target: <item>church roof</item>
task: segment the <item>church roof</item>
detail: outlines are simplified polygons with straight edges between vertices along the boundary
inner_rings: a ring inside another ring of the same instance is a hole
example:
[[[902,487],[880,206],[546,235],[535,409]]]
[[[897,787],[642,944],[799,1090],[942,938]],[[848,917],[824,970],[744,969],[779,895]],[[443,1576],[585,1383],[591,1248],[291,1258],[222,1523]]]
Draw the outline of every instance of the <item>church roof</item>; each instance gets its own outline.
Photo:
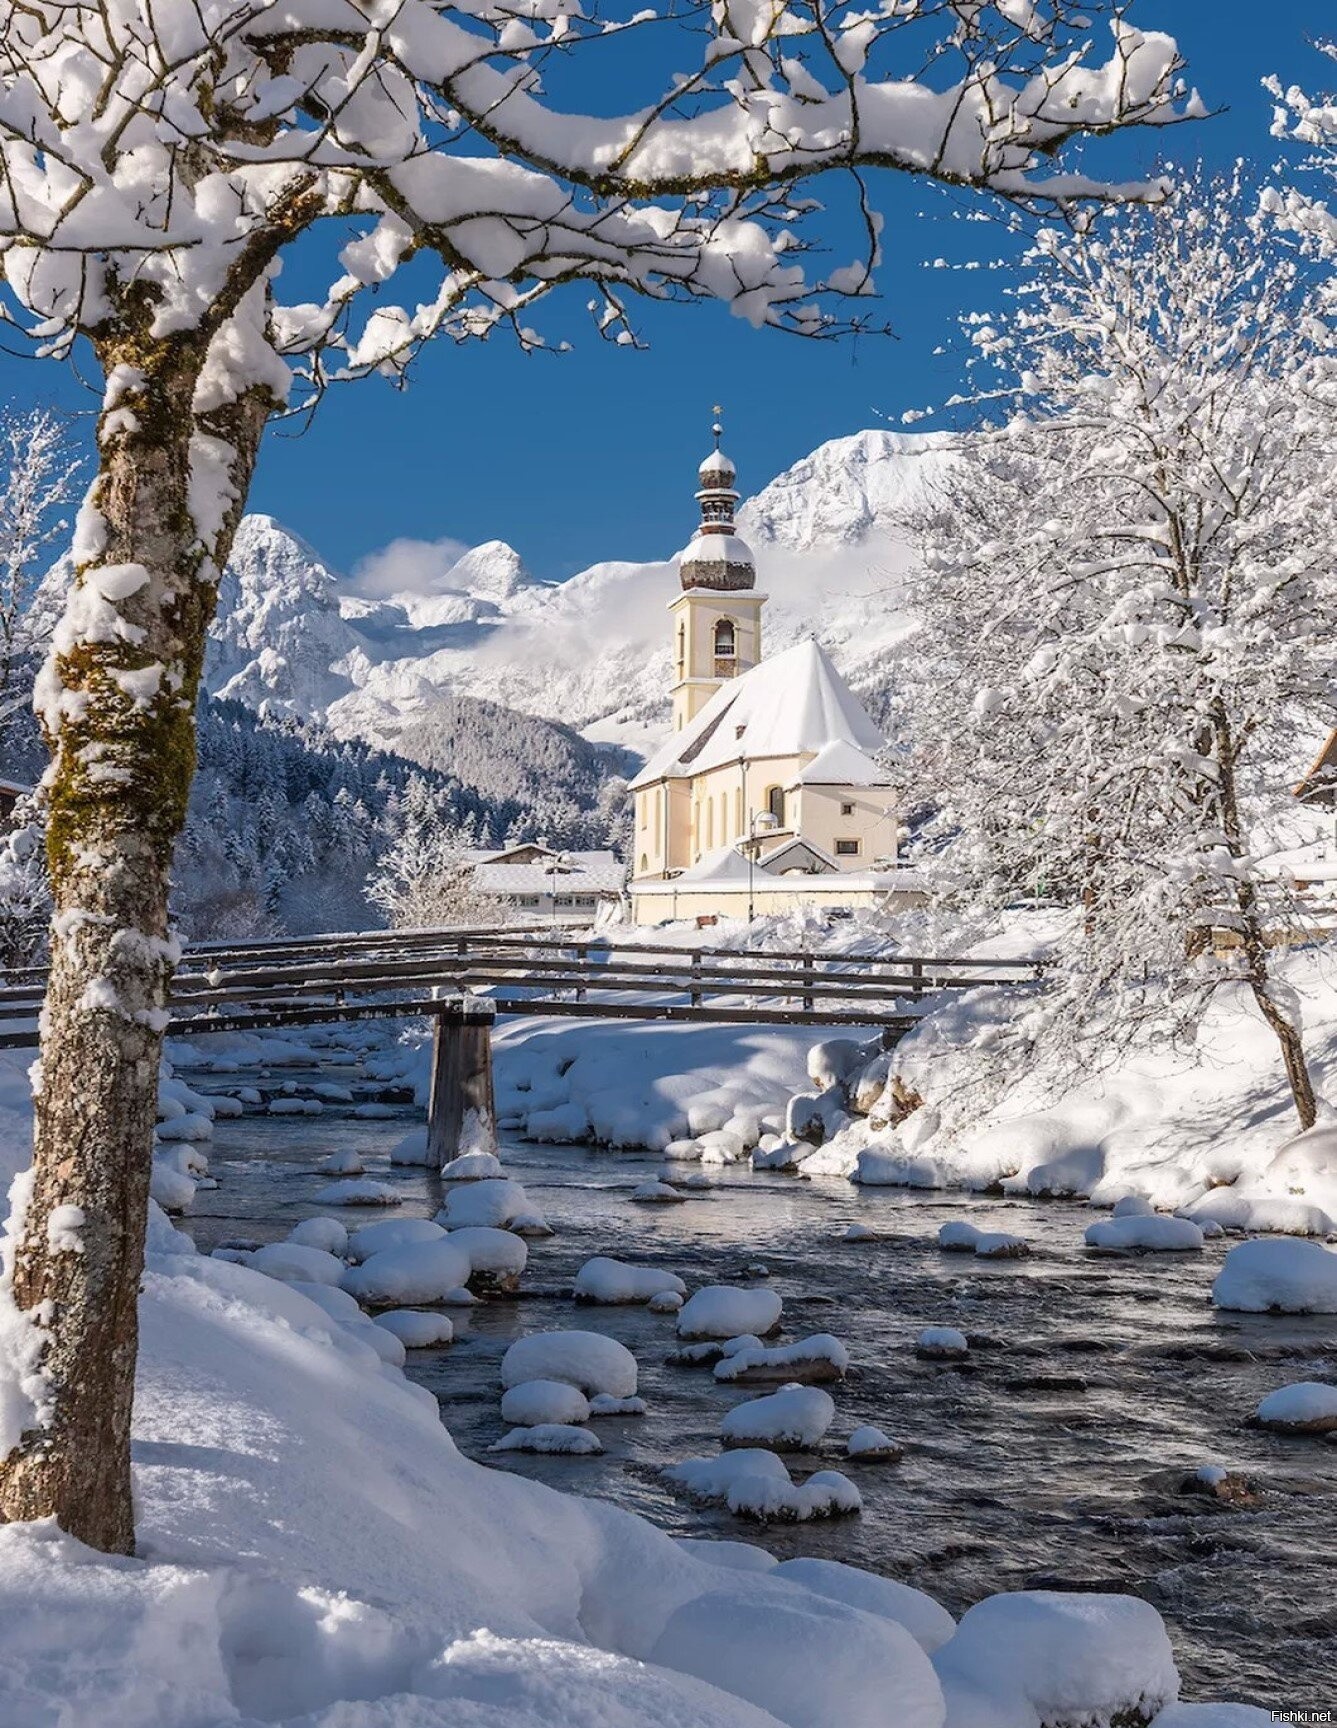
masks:
[[[790,786],[815,785],[829,785],[849,787],[888,786],[892,784],[890,777],[878,763],[844,739],[833,739],[820,750],[813,760],[800,769]]]
[[[810,638],[764,660],[745,674],[725,682],[690,723],[671,736],[652,756],[632,783],[635,788],[666,778],[689,777],[732,762],[797,755],[819,755],[832,744],[844,744],[858,756],[884,748],[885,741],[818,642]],[[864,784],[873,782],[857,780],[837,783]]]

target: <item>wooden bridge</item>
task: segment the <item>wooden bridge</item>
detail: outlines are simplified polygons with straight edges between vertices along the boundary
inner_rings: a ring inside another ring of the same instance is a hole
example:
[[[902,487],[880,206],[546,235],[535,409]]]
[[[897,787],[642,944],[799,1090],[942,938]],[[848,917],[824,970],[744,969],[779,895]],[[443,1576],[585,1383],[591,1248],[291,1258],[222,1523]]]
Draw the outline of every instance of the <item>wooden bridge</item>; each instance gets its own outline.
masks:
[[[493,1121],[490,1032],[497,1014],[879,1029],[888,1046],[915,1023],[930,992],[1033,981],[1040,973],[1035,962],[912,956],[866,956],[813,951],[755,952],[580,940],[518,930],[449,928],[198,945],[187,948],[170,984],[168,1034],[177,1037],[266,1030],[354,1019],[430,1017],[435,1025],[429,1141],[442,1160],[454,1155],[468,1113]],[[0,1049],[35,1046],[46,969],[11,971],[0,989]]]

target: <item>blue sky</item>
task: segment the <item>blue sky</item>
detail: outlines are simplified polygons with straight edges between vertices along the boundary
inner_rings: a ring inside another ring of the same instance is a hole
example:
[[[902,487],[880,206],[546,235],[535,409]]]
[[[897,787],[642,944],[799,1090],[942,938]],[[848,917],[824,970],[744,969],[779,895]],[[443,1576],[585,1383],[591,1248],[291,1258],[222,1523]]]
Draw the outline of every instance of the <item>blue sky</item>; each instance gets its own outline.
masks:
[[[580,292],[543,316],[545,334],[567,336],[578,344],[569,355],[522,355],[504,340],[462,347],[441,343],[422,357],[407,393],[372,380],[330,392],[308,432],[275,427],[263,452],[250,503],[305,535],[333,565],[346,569],[396,537],[510,540],[538,574],[558,579],[603,558],[657,559],[675,551],[691,533],[693,468],[706,446],[711,403],[725,403],[729,442],[744,490],[753,490],[824,440],[872,425],[897,425],[902,411],[942,401],[960,382],[954,318],[959,309],[995,303],[1001,283],[986,274],[927,269],[927,259],[983,257],[1011,242],[998,228],[959,220],[965,209],[991,207],[902,176],[883,175],[873,189],[886,218],[879,312],[897,336],[813,343],[750,328],[717,307],[642,307],[637,318],[647,351],[610,347],[590,330]],[[1197,124],[1090,147],[1086,166],[1121,173],[1149,172],[1162,160],[1224,164],[1241,155],[1266,167],[1281,149],[1268,134],[1270,104],[1258,81],[1266,73],[1317,86],[1330,68],[1310,47],[1334,28],[1331,0],[1274,0],[1262,24],[1256,0],[1138,0],[1134,21],[1175,32],[1207,103],[1228,111]],[[12,397],[88,408],[91,397],[41,363],[0,358],[0,390]]]

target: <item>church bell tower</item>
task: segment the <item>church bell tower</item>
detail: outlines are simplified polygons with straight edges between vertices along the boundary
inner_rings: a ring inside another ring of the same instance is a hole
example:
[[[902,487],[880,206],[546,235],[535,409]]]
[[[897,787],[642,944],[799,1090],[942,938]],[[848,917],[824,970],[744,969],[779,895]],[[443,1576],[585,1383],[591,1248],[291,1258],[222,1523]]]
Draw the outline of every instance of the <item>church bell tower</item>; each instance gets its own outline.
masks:
[[[701,519],[695,536],[680,558],[681,593],[672,601],[674,682],[672,688],[674,727],[680,731],[727,680],[750,670],[761,659],[761,608],[767,596],[755,591],[756,574],[752,551],[736,532],[734,515],[738,497],[734,465],[719,447],[723,432],[717,406],[712,431],[715,447],[700,467],[697,497]]]

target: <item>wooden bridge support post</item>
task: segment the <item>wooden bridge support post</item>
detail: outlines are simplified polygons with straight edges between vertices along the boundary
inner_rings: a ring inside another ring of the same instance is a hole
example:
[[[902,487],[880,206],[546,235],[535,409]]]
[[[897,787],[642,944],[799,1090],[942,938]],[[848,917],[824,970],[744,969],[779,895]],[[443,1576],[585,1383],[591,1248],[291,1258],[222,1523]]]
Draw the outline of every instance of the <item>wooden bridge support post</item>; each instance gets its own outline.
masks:
[[[496,1010],[490,1002],[467,996],[444,1001],[434,1015],[432,1073],[428,1115],[428,1166],[439,1168],[466,1151],[497,1151],[491,1036]]]

